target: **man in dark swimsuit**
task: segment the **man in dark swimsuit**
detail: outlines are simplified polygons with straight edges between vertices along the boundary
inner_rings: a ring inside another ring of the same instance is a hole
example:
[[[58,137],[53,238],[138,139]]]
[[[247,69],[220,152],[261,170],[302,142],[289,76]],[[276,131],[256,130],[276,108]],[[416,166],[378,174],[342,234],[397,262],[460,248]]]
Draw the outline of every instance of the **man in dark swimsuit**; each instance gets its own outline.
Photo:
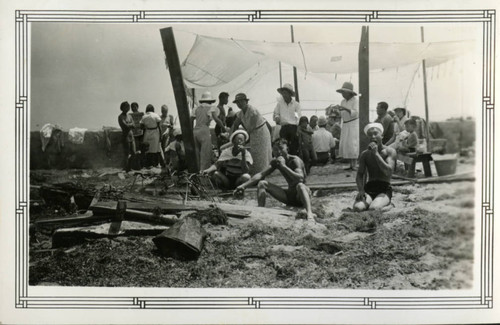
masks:
[[[288,142],[284,139],[279,139],[273,143],[273,155],[275,158],[271,161],[270,166],[261,172],[254,175],[251,179],[237,187],[234,192],[234,195],[242,195],[247,187],[258,184],[258,188],[257,197],[259,206],[264,207],[265,205],[267,193],[279,201],[291,206],[306,208],[307,219],[313,221],[315,216],[312,211],[311,200],[311,190],[305,185],[306,177],[305,167],[303,161],[297,156],[288,154]],[[273,173],[277,168],[288,183],[288,189],[284,190],[279,186],[266,181],[265,177]]]
[[[357,196],[353,207],[355,211],[359,211],[379,209],[390,204],[392,196],[392,189],[390,183],[395,164],[396,154],[395,150],[382,144],[383,126],[379,123],[369,123],[363,130],[370,140],[368,148],[361,153],[359,160],[359,168],[357,174],[356,181],[359,192]],[[369,181],[365,182],[368,176]]]

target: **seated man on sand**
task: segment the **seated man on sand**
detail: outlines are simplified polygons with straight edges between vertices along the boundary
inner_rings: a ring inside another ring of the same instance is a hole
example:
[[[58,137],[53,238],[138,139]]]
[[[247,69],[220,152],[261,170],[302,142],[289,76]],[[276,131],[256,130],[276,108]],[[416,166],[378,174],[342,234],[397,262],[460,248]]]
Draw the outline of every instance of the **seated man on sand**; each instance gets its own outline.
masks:
[[[390,183],[395,164],[396,154],[395,150],[382,144],[383,125],[379,123],[370,123],[364,128],[364,132],[370,140],[370,142],[367,149],[362,152],[359,159],[359,168],[357,174],[356,181],[359,193],[357,194],[354,205],[354,210],[359,211],[379,209],[390,204],[392,196],[392,189]],[[368,182],[365,181],[368,177]]]
[[[249,169],[253,162],[251,154],[244,146],[250,137],[247,132],[243,130],[238,130],[233,132],[230,138],[231,146],[224,149],[221,147],[221,153],[216,163],[200,173],[205,174],[209,174],[213,172],[212,180],[220,189],[233,189],[250,179]]]
[[[314,221],[314,216],[311,205],[311,190],[305,185],[306,177],[305,167],[303,161],[297,156],[288,154],[288,142],[284,139],[279,139],[273,143],[273,155],[275,158],[271,161],[270,166],[261,172],[254,175],[251,179],[237,187],[233,194],[236,196],[241,196],[246,188],[253,185],[258,184],[257,198],[259,207],[265,207],[267,193],[279,201],[291,206],[300,207],[305,207],[308,220]],[[288,183],[288,189],[284,190],[279,186],[266,181],[265,177],[273,173],[277,168]]]

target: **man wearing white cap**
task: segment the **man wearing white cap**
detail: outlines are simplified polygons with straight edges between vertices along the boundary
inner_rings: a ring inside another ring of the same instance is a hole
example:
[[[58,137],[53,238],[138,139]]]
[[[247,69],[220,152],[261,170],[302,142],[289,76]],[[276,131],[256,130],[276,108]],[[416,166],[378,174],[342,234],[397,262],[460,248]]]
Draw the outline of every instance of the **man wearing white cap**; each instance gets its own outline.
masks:
[[[207,92],[203,93],[199,101],[200,105],[195,110],[194,115],[192,118],[196,120],[196,124],[193,130],[195,145],[195,152],[198,159],[197,159],[200,165],[200,171],[208,168],[212,162],[212,154],[213,156],[211,135],[209,126],[212,119],[225,130],[224,124],[218,119],[216,107],[212,105],[216,100],[212,98],[211,92]]]
[[[346,170],[355,170],[356,166],[356,161],[359,154],[359,124],[358,117],[359,103],[356,94],[353,90],[353,84],[349,82],[344,82],[343,87],[337,90],[344,98],[338,108],[342,118],[342,137],[340,138],[339,149],[339,156],[350,161],[350,165]]]
[[[280,133],[280,138],[286,139],[290,145],[290,154],[297,155],[299,148],[299,142],[297,130],[298,121],[301,116],[301,108],[299,102],[292,98],[295,94],[293,87],[287,83],[276,90],[282,95],[278,100],[273,114],[273,118],[276,124],[281,126]]]
[[[370,141],[368,148],[361,153],[359,160],[359,167],[356,178],[358,193],[353,207],[355,211],[359,211],[379,209],[390,204],[392,196],[392,189],[390,183],[395,164],[396,154],[395,150],[382,144],[383,125],[379,123],[370,123],[363,129]],[[365,181],[368,176],[368,182]]]
[[[219,188],[226,189],[234,189],[250,179],[249,169],[253,162],[251,154],[245,147],[245,143],[249,140],[249,136],[247,132],[243,130],[237,130],[231,134],[230,141],[233,145],[222,150],[217,162],[207,169],[202,171],[202,174],[209,174],[213,172],[213,180]]]

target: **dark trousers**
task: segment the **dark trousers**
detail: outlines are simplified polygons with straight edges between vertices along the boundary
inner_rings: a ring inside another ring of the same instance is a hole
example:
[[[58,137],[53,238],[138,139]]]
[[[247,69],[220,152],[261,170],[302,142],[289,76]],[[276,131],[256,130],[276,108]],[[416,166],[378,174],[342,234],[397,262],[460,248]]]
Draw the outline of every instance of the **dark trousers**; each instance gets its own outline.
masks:
[[[329,152],[316,152],[317,158],[316,164],[323,165],[327,163],[329,159]]]
[[[160,153],[146,153],[146,162],[145,167],[156,167],[159,163],[161,159]]]
[[[286,124],[288,125],[283,125],[280,130],[280,138],[286,139],[288,141],[289,153],[290,154],[294,155],[298,155],[299,153],[299,141],[297,131],[297,125]]]

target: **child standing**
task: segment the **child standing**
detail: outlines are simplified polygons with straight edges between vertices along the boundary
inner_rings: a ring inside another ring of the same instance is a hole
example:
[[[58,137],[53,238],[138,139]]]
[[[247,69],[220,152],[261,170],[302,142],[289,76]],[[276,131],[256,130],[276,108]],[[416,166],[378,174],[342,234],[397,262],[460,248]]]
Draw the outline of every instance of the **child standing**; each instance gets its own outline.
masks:
[[[306,173],[309,174],[313,162],[316,161],[316,154],[312,142],[312,135],[314,132],[310,126],[307,116],[302,116],[299,120],[298,133],[300,149],[300,153],[306,169]]]

